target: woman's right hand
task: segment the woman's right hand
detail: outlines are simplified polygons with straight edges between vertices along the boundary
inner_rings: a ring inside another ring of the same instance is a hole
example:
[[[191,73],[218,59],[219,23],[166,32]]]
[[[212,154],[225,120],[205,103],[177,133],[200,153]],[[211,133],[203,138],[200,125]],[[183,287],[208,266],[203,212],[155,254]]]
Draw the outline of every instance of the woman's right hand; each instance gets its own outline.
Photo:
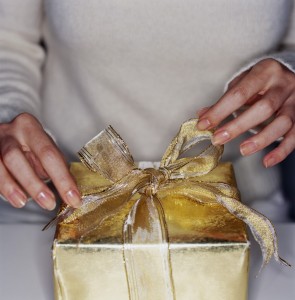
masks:
[[[22,113],[9,123],[4,123],[0,124],[0,193],[15,207],[19,208],[24,206],[28,200],[28,197],[32,197],[42,208],[50,210],[54,209],[56,205],[55,197],[53,193],[44,182],[45,179],[51,179],[62,199],[71,206],[76,207],[80,206],[81,200],[79,192],[75,182],[70,173],[64,158],[62,154],[53,141],[44,130],[39,121],[33,116],[27,113]]]

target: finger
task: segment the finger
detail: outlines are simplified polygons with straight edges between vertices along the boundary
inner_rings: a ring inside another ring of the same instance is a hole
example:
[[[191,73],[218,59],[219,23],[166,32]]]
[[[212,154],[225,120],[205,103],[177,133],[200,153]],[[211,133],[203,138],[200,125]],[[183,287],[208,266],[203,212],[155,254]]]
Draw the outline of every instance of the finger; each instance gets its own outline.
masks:
[[[35,171],[38,177],[42,180],[48,179],[50,177],[44,169],[40,161],[33,152],[29,151],[25,151],[24,154],[30,164]]]
[[[3,163],[6,168],[9,172],[19,183],[36,202],[44,209],[53,210],[56,206],[54,194],[50,190],[38,177],[30,165],[23,153],[20,146],[17,141],[10,137],[1,140],[1,154]]]
[[[240,146],[241,155],[245,156],[250,155],[266,147],[277,140],[288,132],[292,128],[293,124],[292,120],[288,116],[284,115],[280,115],[260,132],[242,143]]]
[[[264,166],[267,168],[271,167],[277,164],[285,159],[295,148],[295,126],[293,125],[292,129],[287,133],[282,141],[279,145],[279,146],[265,156],[263,160]]]
[[[214,133],[213,142],[215,144],[223,144],[262,123],[270,118],[278,110],[282,103],[288,96],[288,94],[285,95],[284,91],[278,88],[268,91],[261,100],[255,103],[243,113],[233,120],[229,122],[220,128]]]
[[[42,132],[40,130],[30,137],[30,146],[32,150],[38,158],[46,172],[49,176],[54,184],[60,195],[65,202],[71,206],[75,207],[79,207],[81,204],[81,197],[75,182],[70,172],[62,155],[55,145],[54,145],[49,137]]]
[[[295,121],[295,93],[294,91],[294,96],[292,93],[289,97],[285,102],[284,104],[277,113],[277,115],[286,115],[290,117],[293,121],[294,123]]]
[[[17,208],[21,208],[25,205],[27,201],[27,197],[19,186],[13,179],[3,164],[1,160],[0,163],[0,192],[9,203],[13,206]]]
[[[249,72],[241,81],[232,88],[227,91],[220,99],[217,103],[212,106],[202,117],[198,123],[198,129],[203,130],[211,128],[218,126],[220,122],[230,115],[236,110],[246,103],[248,100],[263,90],[265,90],[265,82],[257,77],[256,72]]]
[[[197,110],[196,114],[198,118],[202,118],[201,117],[204,113],[210,109],[210,107],[204,107],[202,108],[198,110]]]
[[[237,84],[246,76],[249,71],[246,71],[237,76],[228,84],[228,88],[230,89],[231,88]]]

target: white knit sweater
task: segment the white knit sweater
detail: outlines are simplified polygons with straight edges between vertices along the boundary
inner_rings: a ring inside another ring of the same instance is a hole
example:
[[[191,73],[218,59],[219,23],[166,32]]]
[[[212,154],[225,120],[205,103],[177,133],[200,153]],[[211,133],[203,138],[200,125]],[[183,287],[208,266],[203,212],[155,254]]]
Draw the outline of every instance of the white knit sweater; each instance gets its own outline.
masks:
[[[159,160],[166,147],[182,122],[195,115],[196,109],[213,104],[222,94],[226,82],[256,58],[274,52],[280,47],[291,47],[295,39],[295,30],[292,25],[293,0],[144,0],[140,1],[128,0],[62,0],[0,0],[0,122],[9,121],[24,110],[37,116],[56,138],[59,145],[69,159],[73,159],[75,152],[87,141],[110,123],[127,142],[136,160]],[[225,159],[235,163],[239,186],[245,201],[267,197],[280,187],[276,168],[264,169],[261,162],[262,153],[243,159],[239,152],[239,139],[226,146]],[[292,70],[295,66],[295,55],[291,52],[272,55]],[[47,50],[46,55],[39,45],[40,39],[44,40]]]

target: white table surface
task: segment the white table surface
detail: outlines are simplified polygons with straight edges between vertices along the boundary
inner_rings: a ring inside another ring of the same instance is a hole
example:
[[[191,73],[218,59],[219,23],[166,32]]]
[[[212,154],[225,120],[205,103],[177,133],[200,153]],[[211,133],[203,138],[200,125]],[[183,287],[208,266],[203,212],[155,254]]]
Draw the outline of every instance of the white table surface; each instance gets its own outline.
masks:
[[[41,231],[42,225],[30,224],[4,224],[0,226],[0,300],[50,300],[54,299],[53,293],[51,247],[54,231],[50,230],[43,232]],[[261,255],[258,246],[252,242],[249,284],[249,300],[288,300],[295,299],[295,223],[288,223],[284,224],[275,224],[279,240],[280,255],[290,262],[294,267],[290,268],[284,267],[272,261],[263,271],[257,279],[256,275],[259,269],[261,262]]]

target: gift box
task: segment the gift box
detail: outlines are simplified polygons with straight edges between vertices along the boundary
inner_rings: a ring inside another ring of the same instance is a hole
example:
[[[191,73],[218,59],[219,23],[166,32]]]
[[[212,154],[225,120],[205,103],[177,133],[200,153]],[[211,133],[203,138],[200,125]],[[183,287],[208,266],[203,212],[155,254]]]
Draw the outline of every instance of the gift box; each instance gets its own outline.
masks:
[[[168,226],[170,255],[174,282],[175,295],[177,300],[202,299],[211,300],[228,300],[247,299],[248,268],[249,246],[244,223],[235,217],[219,204],[204,205],[183,199],[167,199],[162,199],[164,210]],[[76,236],[76,224],[60,224],[57,228],[53,249],[54,264],[55,294],[56,299],[61,300],[69,299],[74,300],[112,299],[129,300],[129,294],[124,265],[122,237],[122,226],[125,217],[136,199],[136,197],[116,214],[103,222],[96,238],[90,243],[80,243]],[[83,193],[91,189],[91,182],[99,183],[103,188],[107,183],[105,179],[89,171],[83,164],[75,163],[70,167]],[[224,181],[233,179],[232,166],[227,162],[217,167],[207,179],[214,178],[219,178]],[[154,291],[150,299],[166,299],[157,294],[157,287],[149,286]],[[150,261],[142,261],[143,267],[153,272],[153,266]]]
[[[126,300],[139,299],[162,300],[169,299],[240,300],[247,299],[249,245],[246,232],[245,223],[249,224],[255,237],[263,247],[264,261],[267,262],[276,250],[271,225],[263,217],[240,203],[231,163],[218,163],[223,147],[211,145],[198,155],[192,157],[178,158],[183,152],[203,140],[211,138],[212,132],[197,132],[195,119],[183,124],[176,138],[172,141],[163,157],[159,168],[142,168],[135,165],[127,146],[112,128],[104,131],[84,146],[79,153],[83,163],[72,163],[71,169],[83,197],[83,206],[77,210],[64,206],[54,222],[58,222],[53,247],[55,300],[72,300],[115,299]]]

